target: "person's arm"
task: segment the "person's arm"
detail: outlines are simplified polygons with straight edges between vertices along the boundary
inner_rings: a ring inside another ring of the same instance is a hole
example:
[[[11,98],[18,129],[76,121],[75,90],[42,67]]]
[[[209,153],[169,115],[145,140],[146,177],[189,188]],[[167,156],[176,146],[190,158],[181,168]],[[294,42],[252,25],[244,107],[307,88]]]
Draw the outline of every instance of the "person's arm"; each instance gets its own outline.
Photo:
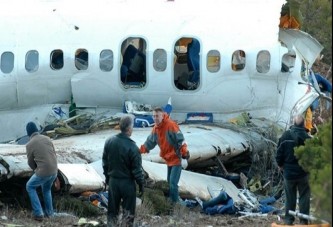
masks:
[[[27,160],[29,167],[33,170],[35,170],[37,167],[37,165],[34,159],[33,151],[28,147],[26,147],[27,156],[28,162]]]
[[[279,140],[275,158],[279,169],[282,170],[283,170],[284,158],[284,142],[282,136]]]
[[[190,155],[188,149],[187,144],[186,142],[183,134],[180,130],[177,124],[177,131],[175,135],[177,143],[177,147],[179,147],[179,149],[181,157],[185,159],[189,159]]]
[[[132,170],[131,169],[132,174],[134,177],[136,182],[139,187],[139,196],[142,196],[144,192],[144,178],[142,164],[142,159],[139,148],[135,145],[134,148],[134,152],[130,152],[131,156]]]
[[[140,146],[140,151],[141,155],[143,153],[149,153],[149,151],[153,149],[157,144],[157,137],[155,133],[153,131],[147,138],[147,139],[144,144]]]
[[[187,161],[190,157],[190,153],[187,147],[187,145],[185,141],[184,141],[180,148],[181,156],[183,159],[187,159]]]
[[[105,183],[108,183],[109,178],[108,173],[108,158],[107,147],[108,139],[105,143],[102,157],[102,161],[103,173],[105,177]]]
[[[138,185],[143,184],[144,179],[142,167],[142,158],[140,154],[139,148],[135,145],[133,149],[134,149],[134,151],[129,153],[131,154],[130,160],[131,158],[132,167],[131,171],[134,177],[136,182]]]

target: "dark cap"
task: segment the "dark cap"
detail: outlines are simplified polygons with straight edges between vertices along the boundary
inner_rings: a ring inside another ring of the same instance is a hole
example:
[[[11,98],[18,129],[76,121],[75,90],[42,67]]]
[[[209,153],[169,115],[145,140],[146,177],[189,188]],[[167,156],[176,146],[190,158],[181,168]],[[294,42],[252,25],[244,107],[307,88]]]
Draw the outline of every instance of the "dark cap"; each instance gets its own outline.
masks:
[[[30,137],[34,132],[38,132],[38,129],[35,123],[33,122],[29,122],[26,126],[27,135]]]

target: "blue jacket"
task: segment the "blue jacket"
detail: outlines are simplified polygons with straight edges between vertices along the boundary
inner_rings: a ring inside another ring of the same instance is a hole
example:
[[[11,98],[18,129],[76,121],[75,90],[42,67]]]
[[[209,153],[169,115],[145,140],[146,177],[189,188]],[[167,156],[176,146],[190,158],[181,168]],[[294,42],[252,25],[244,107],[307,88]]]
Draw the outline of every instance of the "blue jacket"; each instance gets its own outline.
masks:
[[[203,211],[207,214],[213,215],[216,214],[235,214],[236,212],[236,208],[234,207],[234,203],[232,198],[230,198],[225,202],[227,203],[223,204],[216,205],[212,207],[208,207]]]
[[[213,198],[208,201],[203,203],[203,211],[207,214],[213,215],[216,214],[232,214],[236,213],[236,207],[234,206],[234,202],[232,198],[224,191],[221,191],[221,192],[217,197]]]

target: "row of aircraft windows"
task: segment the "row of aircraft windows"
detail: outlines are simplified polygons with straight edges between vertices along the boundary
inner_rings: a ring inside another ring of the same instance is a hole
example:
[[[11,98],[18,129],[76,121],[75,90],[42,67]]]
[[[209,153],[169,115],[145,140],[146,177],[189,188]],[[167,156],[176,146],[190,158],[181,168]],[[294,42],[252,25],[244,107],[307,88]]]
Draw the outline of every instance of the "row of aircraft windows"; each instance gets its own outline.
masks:
[[[28,72],[32,73],[38,71],[39,61],[39,54],[37,50],[32,50],[27,52],[25,60],[25,68]],[[113,68],[113,52],[110,50],[103,50],[100,52],[99,65],[100,69],[105,72],[111,71]],[[210,50],[207,55],[207,70],[210,72],[218,72],[220,68],[220,55],[219,51],[215,50]],[[166,68],[166,51],[163,49],[156,49],[153,54],[153,66],[156,71],[164,71]],[[257,58],[257,71],[261,73],[266,73],[269,71],[270,57],[270,53],[267,51],[259,51]],[[1,56],[1,71],[6,74],[11,73],[14,68],[14,54],[11,52],[3,52]],[[75,67],[79,70],[88,70],[88,51],[85,49],[77,49],[75,56]],[[63,51],[58,49],[59,50],[53,50],[50,55],[50,67],[54,70],[59,70],[63,68],[64,64],[64,58]],[[235,71],[242,70],[245,66],[245,51],[239,50],[233,54],[232,67]]]
[[[176,86],[181,90],[194,90],[199,86],[200,82],[200,44],[197,39],[189,37],[183,37],[178,40],[174,47],[174,81]],[[120,78],[124,86],[141,87],[145,85],[146,81],[146,43],[144,39],[136,37],[130,37],[123,42],[121,51],[122,57],[120,72]],[[99,59],[99,67],[101,71],[109,72],[113,69],[114,59],[113,51],[109,49],[105,49],[100,52]],[[260,73],[269,73],[271,57],[269,51],[265,50],[258,51],[256,62],[256,70]],[[214,73],[220,71],[221,61],[221,56],[219,50],[210,50],[207,54],[207,58],[206,67],[209,72]],[[156,49],[153,53],[153,67],[156,71],[161,72],[165,71],[167,66],[167,52],[163,49]],[[25,60],[25,69],[30,73],[38,71],[39,65],[39,52],[36,50],[31,50],[26,53]],[[77,70],[87,70],[89,66],[89,52],[85,49],[76,49],[74,64]],[[2,73],[7,74],[11,73],[14,68],[14,53],[8,51],[1,53],[0,68]],[[246,63],[246,53],[242,50],[235,50],[232,56],[231,65],[232,70],[237,71],[244,70]],[[50,54],[50,68],[53,70],[61,70],[64,66],[64,52],[60,49],[55,49]],[[283,72],[290,72],[294,66],[295,60],[295,53],[288,53],[283,56],[281,70]]]

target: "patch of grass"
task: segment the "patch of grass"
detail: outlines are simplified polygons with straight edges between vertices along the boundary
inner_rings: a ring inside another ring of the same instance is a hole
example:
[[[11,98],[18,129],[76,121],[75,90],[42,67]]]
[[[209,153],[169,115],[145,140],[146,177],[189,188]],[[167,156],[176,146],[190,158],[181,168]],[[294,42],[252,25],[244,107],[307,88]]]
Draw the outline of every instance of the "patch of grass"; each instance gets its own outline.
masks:
[[[146,209],[150,210],[150,213],[156,215],[163,215],[170,214],[171,209],[172,211],[172,206],[170,202],[166,199],[162,191],[156,190],[157,189],[153,190],[148,188],[148,189],[145,190],[145,193],[143,197],[143,202],[142,206],[146,207]]]
[[[154,184],[152,188],[145,188],[145,191],[143,197],[143,202],[142,206],[147,210],[149,210],[150,214],[157,215],[169,215],[172,211],[173,207],[171,203],[169,201],[166,196],[168,193],[169,187],[167,182],[165,181],[159,181]]]
[[[83,217],[91,217],[100,215],[103,213],[101,209],[95,206],[89,201],[84,201],[81,199],[74,197],[70,195],[62,195],[54,198],[54,208],[59,212],[65,212],[70,213],[76,216]]]

